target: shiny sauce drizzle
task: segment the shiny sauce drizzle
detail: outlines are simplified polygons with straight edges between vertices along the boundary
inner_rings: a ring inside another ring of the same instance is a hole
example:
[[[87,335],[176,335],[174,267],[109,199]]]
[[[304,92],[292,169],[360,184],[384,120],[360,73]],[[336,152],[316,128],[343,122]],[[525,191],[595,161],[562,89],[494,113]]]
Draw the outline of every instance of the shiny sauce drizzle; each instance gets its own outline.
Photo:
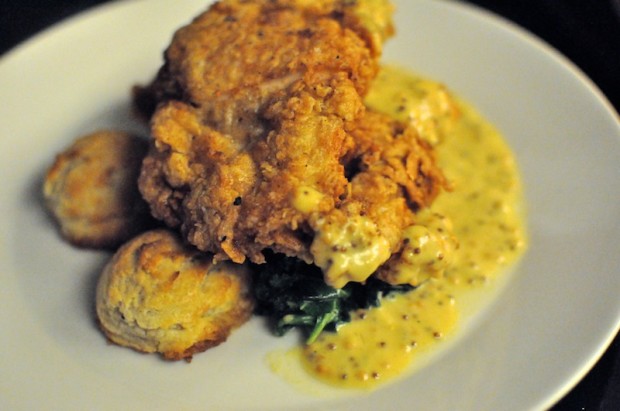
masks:
[[[472,290],[488,288],[526,249],[525,227],[522,210],[522,196],[520,179],[513,155],[500,134],[469,105],[458,99],[454,99],[441,84],[417,76],[399,68],[387,66],[382,69],[365,102],[371,108],[412,123],[419,131],[420,135],[435,147],[438,160],[453,189],[440,195],[429,210],[420,214],[417,225],[432,227],[434,220],[438,214],[450,220],[458,245],[451,257],[451,262],[441,276],[431,278],[410,293],[385,297],[380,307],[356,312],[351,322],[340,327],[337,333],[323,333],[315,342],[300,349],[303,367],[320,380],[340,387],[373,388],[403,373],[415,359],[454,333],[463,311],[461,302]]]

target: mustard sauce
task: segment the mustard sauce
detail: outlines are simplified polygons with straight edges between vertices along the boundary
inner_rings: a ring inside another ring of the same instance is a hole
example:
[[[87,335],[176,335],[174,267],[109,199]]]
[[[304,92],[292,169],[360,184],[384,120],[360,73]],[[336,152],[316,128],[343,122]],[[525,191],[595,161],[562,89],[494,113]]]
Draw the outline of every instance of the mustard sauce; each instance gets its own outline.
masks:
[[[428,210],[424,210],[417,215],[417,223],[405,228],[402,233],[404,246],[401,252],[401,258],[386,271],[381,273],[379,278],[392,284],[405,284],[418,285],[430,278],[441,278],[447,268],[451,266],[455,251],[458,247],[458,241],[453,234],[451,221],[446,217]]]
[[[295,208],[299,211],[303,213],[310,213],[319,209],[320,203],[324,196],[321,192],[314,188],[309,186],[302,186],[297,189],[292,203]]]
[[[341,288],[350,281],[363,282],[383,263],[390,257],[389,243],[380,233],[376,224],[366,217],[355,215],[349,217],[344,224],[334,223],[328,218],[320,223],[321,228],[317,232],[311,246],[311,252],[314,257],[314,263],[323,270],[326,283],[336,288]]]
[[[429,270],[441,269],[441,275],[432,275],[412,292],[385,297],[380,307],[356,312],[351,322],[340,327],[337,333],[324,332],[314,343],[298,349],[303,368],[319,380],[338,387],[371,389],[402,374],[423,353],[431,351],[452,335],[462,321],[462,301],[477,290],[490,292],[489,287],[526,249],[525,225],[522,210],[522,193],[519,175],[512,153],[500,134],[468,104],[450,96],[445,87],[435,82],[421,78],[401,69],[389,66],[383,67],[365,103],[374,110],[381,111],[419,127],[420,134],[434,145],[439,163],[453,187],[452,191],[441,193],[427,212],[420,214],[419,222],[403,235],[412,237],[410,242],[419,241],[433,229],[433,221],[448,220],[458,245],[450,246],[450,262],[441,267],[429,266]]]

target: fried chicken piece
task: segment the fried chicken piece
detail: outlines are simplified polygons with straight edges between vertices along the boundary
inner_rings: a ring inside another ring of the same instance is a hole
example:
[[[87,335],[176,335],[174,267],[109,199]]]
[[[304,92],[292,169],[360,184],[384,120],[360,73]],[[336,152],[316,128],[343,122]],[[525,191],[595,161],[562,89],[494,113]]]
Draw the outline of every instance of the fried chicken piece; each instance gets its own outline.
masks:
[[[362,100],[376,74],[382,39],[392,34],[388,17],[376,18],[373,26],[361,19],[355,2],[328,0],[313,3],[306,0],[238,1],[221,1],[178,32],[166,52],[166,61],[148,92],[158,105],[151,122],[154,142],[141,170],[140,189],[154,216],[179,229],[190,242],[202,250],[215,253],[216,260],[264,262],[263,250],[268,249],[319,264],[327,273],[333,265],[333,249],[343,242],[334,238],[348,231],[363,239],[364,263],[325,275],[328,282],[339,287],[348,280],[363,281],[401,246],[400,230],[414,219],[414,211],[429,204],[443,183],[428,146],[418,142],[415,130],[403,131],[385,116],[367,112]],[[346,171],[357,166],[364,167],[355,177]]]
[[[102,130],[79,138],[61,153],[57,155],[53,164],[48,170],[44,178],[43,193],[46,206],[58,224],[63,238],[77,246],[93,248],[114,248],[154,223],[148,212],[148,207],[141,197],[136,183],[140,170],[142,160],[149,148],[146,140],[124,132],[111,130]]]
[[[251,315],[254,303],[250,291],[251,276],[247,266],[224,262],[214,264],[209,256],[183,244],[176,233],[165,230],[153,230],[141,234],[121,247],[103,270],[97,286],[96,309],[100,327],[109,340],[116,344],[147,353],[158,353],[168,360],[191,359],[193,355],[220,344],[226,340],[232,331],[247,321]]]
[[[347,183],[339,160],[347,149],[346,130],[363,110],[362,97],[377,70],[376,58],[366,42],[354,31],[343,25],[348,10],[345,2],[316,2],[309,8],[299,7],[296,1],[253,2],[241,1],[219,2],[178,32],[166,53],[166,62],[152,88],[161,104],[153,119],[152,133],[155,139],[155,148],[145,163],[140,184],[143,195],[151,205],[154,215],[172,226],[180,225],[192,243],[204,250],[216,250],[217,257],[243,261],[246,255],[255,261],[262,261],[261,249],[274,244],[277,251],[303,255],[305,247],[295,221],[303,220],[299,213],[289,207],[290,199],[301,182],[319,184],[322,192],[334,199],[343,193]],[[265,207],[277,211],[264,216]]]

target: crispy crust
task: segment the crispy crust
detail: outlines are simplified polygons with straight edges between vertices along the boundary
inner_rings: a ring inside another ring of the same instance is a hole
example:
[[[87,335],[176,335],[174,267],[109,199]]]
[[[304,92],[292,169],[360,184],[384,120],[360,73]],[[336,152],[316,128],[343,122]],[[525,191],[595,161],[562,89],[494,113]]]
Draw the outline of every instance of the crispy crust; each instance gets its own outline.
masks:
[[[378,69],[380,42],[391,33],[391,24],[384,24],[385,31],[375,36],[364,35],[364,25],[353,17],[346,5],[356,2],[284,0],[268,1],[221,1],[177,32],[166,53],[166,61],[150,89],[157,108],[151,120],[153,143],[143,165],[138,185],[154,216],[181,232],[186,240],[203,251],[213,252],[217,260],[264,262],[263,250],[268,249],[311,262],[316,260],[311,245],[325,220],[343,227],[349,219],[365,215],[388,243],[388,255],[399,250],[402,229],[415,220],[415,212],[431,203],[445,181],[435,162],[431,148],[420,140],[415,130],[364,108],[363,98]],[[299,193],[308,189],[316,194],[316,204],[309,208],[298,204]]]
[[[160,103],[152,121],[153,146],[144,164],[140,180],[140,190],[150,205],[153,215],[172,227],[180,227],[186,238],[201,250],[214,252],[217,258],[243,262],[247,256],[254,262],[263,262],[262,250],[267,247],[309,260],[308,239],[311,234],[304,215],[291,206],[291,199],[301,183],[316,183],[330,200],[325,206],[331,208],[337,198],[345,192],[347,182],[340,159],[348,149],[347,130],[364,110],[361,97],[378,70],[377,61],[367,43],[354,31],[343,25],[342,14],[335,13],[334,2],[324,2],[332,7],[303,8],[293,1],[254,2],[224,1],[215,4],[211,9],[177,32],[166,54],[166,63],[151,88]]]

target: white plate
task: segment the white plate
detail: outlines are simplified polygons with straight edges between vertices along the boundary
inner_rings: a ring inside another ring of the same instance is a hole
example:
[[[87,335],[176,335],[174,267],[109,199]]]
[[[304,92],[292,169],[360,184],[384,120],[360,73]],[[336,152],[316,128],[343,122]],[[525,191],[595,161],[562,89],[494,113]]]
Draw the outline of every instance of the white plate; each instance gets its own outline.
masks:
[[[61,242],[41,207],[39,189],[42,173],[56,152],[79,135],[104,126],[136,127],[128,113],[129,87],[149,80],[161,61],[161,53],[175,28],[204,7],[203,0],[153,0],[119,2],[96,8],[42,34],[7,55],[0,63],[0,171],[0,217],[0,409],[122,410],[199,409],[275,410],[312,409],[522,410],[547,407],[569,389],[597,359],[618,330],[620,318],[620,126],[616,115],[592,83],[562,57],[523,31],[487,13],[454,2],[422,0],[398,2],[398,35],[389,43],[384,60],[404,64],[442,81],[471,101],[504,132],[516,154],[523,171],[528,202],[531,248],[502,295],[481,313],[475,327],[431,363],[412,376],[367,395],[351,395],[344,399],[304,395],[267,370],[265,354],[287,342],[267,335],[257,320],[235,333],[228,343],[196,357],[192,364],[163,362],[152,356],[142,356],[121,348],[108,346],[94,325],[92,303],[96,275],[107,256],[101,253],[78,251]]]

